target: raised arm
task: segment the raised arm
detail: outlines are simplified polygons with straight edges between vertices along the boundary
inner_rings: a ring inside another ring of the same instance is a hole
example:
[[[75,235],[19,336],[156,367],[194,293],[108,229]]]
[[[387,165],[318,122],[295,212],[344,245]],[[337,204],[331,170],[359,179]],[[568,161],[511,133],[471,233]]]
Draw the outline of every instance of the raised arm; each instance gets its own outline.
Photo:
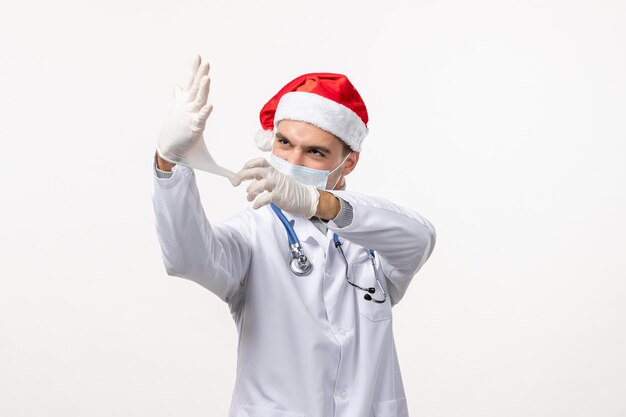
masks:
[[[158,178],[155,174],[153,200],[157,233],[166,270],[169,275],[185,278],[193,281],[208,289],[227,302],[232,302],[239,289],[243,286],[251,255],[246,236],[248,227],[242,219],[235,218],[223,223],[211,225],[205,215],[200,199],[193,170],[178,164],[170,178]]]
[[[193,280],[216,294],[229,304],[243,284],[251,254],[246,238],[247,225],[236,219],[213,226],[207,220],[201,203],[192,166],[232,178],[227,172],[214,164],[206,148],[203,134],[205,125],[213,107],[208,100],[210,81],[208,75],[209,65],[198,56],[193,59],[188,79],[183,86],[176,88],[174,109],[164,123],[158,138],[155,170],[153,199],[158,237],[161,245],[163,258],[168,274]]]
[[[392,303],[396,304],[404,295],[412,278],[426,261],[434,249],[436,238],[435,229],[429,221],[415,211],[400,207],[382,198],[372,197],[352,192],[335,190],[331,192],[352,205],[352,221],[348,226],[340,227],[333,221],[328,222],[328,227],[342,237],[361,246],[372,249],[377,252],[387,278]]]

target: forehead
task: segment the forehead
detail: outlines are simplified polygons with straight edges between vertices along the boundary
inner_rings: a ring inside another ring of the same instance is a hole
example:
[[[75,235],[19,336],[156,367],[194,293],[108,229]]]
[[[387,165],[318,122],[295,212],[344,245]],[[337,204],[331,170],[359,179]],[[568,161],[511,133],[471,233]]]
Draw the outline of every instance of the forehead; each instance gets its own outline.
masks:
[[[287,120],[283,120],[278,123],[277,129],[277,133],[290,141],[293,145],[310,146],[322,146],[330,148],[343,148],[343,143],[334,135],[318,127],[306,122]]]

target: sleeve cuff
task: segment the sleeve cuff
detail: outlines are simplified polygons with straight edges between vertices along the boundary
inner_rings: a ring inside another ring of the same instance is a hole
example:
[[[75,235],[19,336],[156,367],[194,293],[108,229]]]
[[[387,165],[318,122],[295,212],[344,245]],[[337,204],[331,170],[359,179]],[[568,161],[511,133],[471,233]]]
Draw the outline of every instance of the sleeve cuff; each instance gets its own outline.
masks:
[[[171,171],[163,171],[159,169],[158,169],[156,161],[156,154],[153,161],[153,166],[154,172],[157,178],[167,179],[171,178],[178,165],[174,166],[173,170]]]
[[[340,204],[340,210],[336,217],[331,220],[337,228],[341,228],[349,226],[352,222],[353,218],[353,208],[351,204],[345,200],[340,197],[336,196],[339,200]]]
[[[155,167],[155,173],[158,178],[165,178],[165,179],[169,178],[173,175],[173,171],[163,171]]]

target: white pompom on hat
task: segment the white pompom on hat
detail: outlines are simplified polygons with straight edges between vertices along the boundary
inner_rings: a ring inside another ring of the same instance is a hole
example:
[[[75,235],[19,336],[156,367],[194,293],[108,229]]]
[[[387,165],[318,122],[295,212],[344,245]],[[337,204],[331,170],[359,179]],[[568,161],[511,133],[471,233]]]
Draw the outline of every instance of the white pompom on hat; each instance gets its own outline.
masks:
[[[259,131],[255,137],[255,141],[258,148],[264,151],[270,151],[272,147],[275,128],[281,120],[295,120],[309,123],[335,135],[349,146],[353,151],[360,152],[363,139],[367,134],[368,113],[365,105],[358,92],[345,75],[329,73],[309,73],[296,78],[286,85],[264,105],[260,113],[260,119],[263,130]]]
[[[254,138],[257,148],[264,152],[271,151],[275,134],[273,130],[268,130],[260,129],[256,134]]]

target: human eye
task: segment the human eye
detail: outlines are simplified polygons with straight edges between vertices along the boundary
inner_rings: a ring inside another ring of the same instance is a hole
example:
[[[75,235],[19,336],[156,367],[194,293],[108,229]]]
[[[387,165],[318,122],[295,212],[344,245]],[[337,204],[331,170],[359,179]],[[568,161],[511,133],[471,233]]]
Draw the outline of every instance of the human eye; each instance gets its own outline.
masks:
[[[325,157],[325,156],[324,152],[320,151],[319,149],[313,148],[310,151],[312,154],[318,157]]]

